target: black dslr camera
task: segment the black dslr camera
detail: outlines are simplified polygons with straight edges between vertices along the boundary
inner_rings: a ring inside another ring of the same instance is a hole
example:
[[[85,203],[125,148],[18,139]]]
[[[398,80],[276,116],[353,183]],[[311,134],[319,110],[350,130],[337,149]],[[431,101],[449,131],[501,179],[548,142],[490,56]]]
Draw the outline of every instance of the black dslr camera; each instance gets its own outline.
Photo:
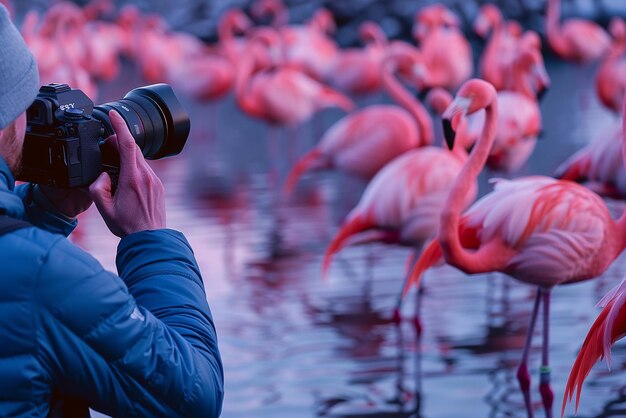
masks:
[[[119,154],[104,141],[113,131],[108,114],[109,110],[116,110],[123,118],[146,159],[157,159],[177,154],[182,151],[190,130],[189,117],[168,84],[157,84],[138,88],[129,92],[123,99],[97,106],[79,89],[71,89],[68,85],[52,83],[41,87],[37,97],[27,111],[27,127],[23,150],[22,168],[17,180],[66,188],[86,186],[92,183],[103,170],[115,176],[119,173]]]

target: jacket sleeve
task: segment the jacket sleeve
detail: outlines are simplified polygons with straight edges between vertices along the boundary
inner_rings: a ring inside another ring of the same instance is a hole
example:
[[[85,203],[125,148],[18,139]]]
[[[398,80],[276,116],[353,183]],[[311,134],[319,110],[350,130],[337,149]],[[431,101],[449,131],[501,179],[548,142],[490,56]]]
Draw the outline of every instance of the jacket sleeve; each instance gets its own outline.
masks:
[[[56,210],[52,204],[39,189],[37,185],[26,183],[15,188],[15,193],[22,199],[25,209],[25,220],[37,227],[52,233],[59,234],[67,237],[77,227],[77,220],[67,217]]]
[[[39,316],[48,338],[43,350],[43,363],[54,365],[50,372],[55,388],[67,396],[77,396],[87,401],[92,408],[113,416],[216,417],[220,415],[223,396],[223,370],[217,344],[217,338],[198,267],[189,244],[181,233],[171,230],[156,230],[132,234],[121,241],[118,250],[117,264],[121,278],[104,270],[96,260],[64,239],[60,239],[49,252],[41,271],[40,297],[48,313]]]

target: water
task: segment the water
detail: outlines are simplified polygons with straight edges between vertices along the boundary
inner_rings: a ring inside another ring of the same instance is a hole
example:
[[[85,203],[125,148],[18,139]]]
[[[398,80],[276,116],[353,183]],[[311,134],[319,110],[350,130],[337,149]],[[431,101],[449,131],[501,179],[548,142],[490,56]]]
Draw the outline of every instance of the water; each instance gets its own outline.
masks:
[[[268,185],[267,135],[264,125],[244,117],[230,98],[213,107],[219,112],[216,118],[209,116],[212,106],[187,103],[192,119],[192,134],[187,149],[180,157],[152,163],[167,188],[168,225],[185,233],[192,245],[204,276],[207,295],[215,320],[226,373],[226,394],[222,417],[525,417],[525,412],[515,376],[534,296],[534,289],[498,274],[468,276],[446,266],[427,273],[422,307],[423,337],[418,342],[410,317],[413,310],[413,295],[403,309],[407,320],[398,331],[390,319],[410,249],[383,245],[346,249],[337,256],[327,281],[320,280],[321,255],[344,215],[355,204],[364,185],[358,181],[331,174],[307,176],[293,200],[277,201],[274,187]],[[561,161],[616,119],[599,107],[591,86],[593,71],[549,60],[553,86],[542,104],[545,133],[524,173],[550,174]],[[554,290],[551,323],[551,361],[556,412],[571,365],[589,327],[599,312],[594,305],[626,272],[626,260],[622,257],[600,279]],[[623,413],[626,402],[626,345],[620,342],[614,349],[612,374],[602,365],[597,365],[584,387],[579,417],[608,417]],[[80,226],[73,239],[113,271],[117,239],[109,233],[94,208],[81,217]],[[118,98],[131,88],[143,83],[128,65],[122,80],[103,87],[100,101]],[[532,388],[538,416],[543,416],[537,391],[541,325],[539,321],[531,357]],[[313,125],[309,124],[289,133],[296,147],[291,153],[301,153],[312,144]],[[341,116],[341,112],[325,111],[317,122],[325,127]],[[219,121],[217,142],[212,146],[207,139],[212,119]],[[288,148],[283,140],[282,176],[287,168]],[[618,214],[623,206],[620,202],[609,202]],[[483,178],[482,192],[488,189]]]

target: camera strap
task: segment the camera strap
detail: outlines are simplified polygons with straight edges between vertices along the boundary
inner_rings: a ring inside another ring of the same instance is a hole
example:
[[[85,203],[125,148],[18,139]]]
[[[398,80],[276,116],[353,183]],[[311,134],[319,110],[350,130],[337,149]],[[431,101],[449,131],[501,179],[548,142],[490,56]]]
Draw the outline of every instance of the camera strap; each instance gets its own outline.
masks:
[[[0,213],[0,235],[2,235],[19,229],[29,227],[33,225],[25,221],[9,217]]]

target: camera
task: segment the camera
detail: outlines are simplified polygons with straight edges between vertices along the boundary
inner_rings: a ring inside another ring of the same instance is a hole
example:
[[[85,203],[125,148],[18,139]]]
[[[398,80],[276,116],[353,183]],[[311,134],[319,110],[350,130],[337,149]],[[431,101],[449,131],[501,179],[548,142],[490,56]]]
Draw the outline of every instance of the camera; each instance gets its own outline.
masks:
[[[136,88],[127,93],[123,99],[96,106],[82,90],[71,89],[67,84],[52,83],[41,87],[36,98],[27,111],[27,127],[23,147],[22,168],[16,179],[23,181],[66,188],[88,186],[105,170],[113,176],[119,175],[119,156],[113,146],[105,142],[106,138],[114,133],[108,114],[109,110],[115,110],[121,115],[146,159],[158,159],[180,153],[185,145],[190,129],[189,116],[178,100],[170,86],[166,84],[158,84]]]

